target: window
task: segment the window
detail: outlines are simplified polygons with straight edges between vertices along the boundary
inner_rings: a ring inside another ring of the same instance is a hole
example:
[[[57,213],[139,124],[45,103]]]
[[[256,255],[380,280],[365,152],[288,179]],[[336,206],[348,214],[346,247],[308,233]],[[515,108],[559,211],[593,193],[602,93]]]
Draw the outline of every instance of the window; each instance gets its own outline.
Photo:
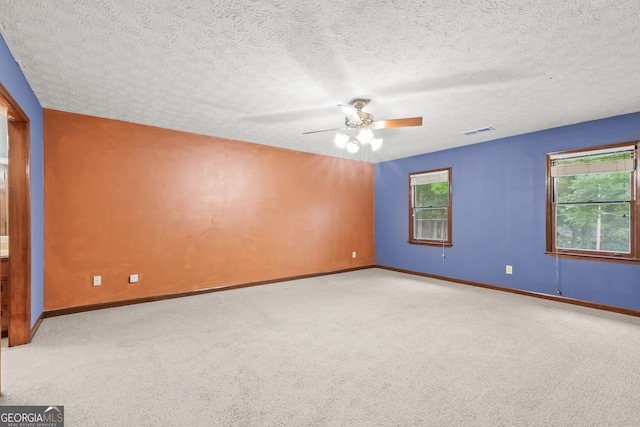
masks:
[[[547,251],[556,254],[639,261],[636,246],[638,238],[638,207],[636,201],[639,183],[637,176],[636,163],[638,151],[636,143],[626,144],[548,154],[547,219]]]
[[[409,174],[410,188],[409,231],[409,243],[432,245],[442,245],[451,246],[451,168]]]

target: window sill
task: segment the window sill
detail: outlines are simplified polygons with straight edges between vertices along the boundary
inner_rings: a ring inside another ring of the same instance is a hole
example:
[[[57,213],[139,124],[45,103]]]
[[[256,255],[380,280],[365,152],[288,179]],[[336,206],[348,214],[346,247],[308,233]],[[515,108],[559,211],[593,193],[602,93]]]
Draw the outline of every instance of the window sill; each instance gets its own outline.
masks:
[[[573,259],[578,259],[594,261],[606,262],[619,263],[636,264],[640,264],[640,259],[621,256],[601,255],[597,255],[579,254],[567,252],[554,252],[546,251],[545,254],[551,257],[555,257]]]
[[[450,243],[439,241],[414,241],[410,240],[406,242],[410,243],[408,244],[421,245],[425,246],[448,247],[452,247],[452,243]]]

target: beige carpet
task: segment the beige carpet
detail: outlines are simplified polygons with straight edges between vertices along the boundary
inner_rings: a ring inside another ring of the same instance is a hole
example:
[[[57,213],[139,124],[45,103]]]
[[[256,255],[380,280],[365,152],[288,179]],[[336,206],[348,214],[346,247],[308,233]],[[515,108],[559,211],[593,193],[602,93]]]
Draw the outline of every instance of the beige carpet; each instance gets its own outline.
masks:
[[[3,405],[65,405],[66,426],[480,426],[640,426],[640,319],[522,296],[411,276],[379,269],[361,271],[46,319],[31,345],[3,349]]]

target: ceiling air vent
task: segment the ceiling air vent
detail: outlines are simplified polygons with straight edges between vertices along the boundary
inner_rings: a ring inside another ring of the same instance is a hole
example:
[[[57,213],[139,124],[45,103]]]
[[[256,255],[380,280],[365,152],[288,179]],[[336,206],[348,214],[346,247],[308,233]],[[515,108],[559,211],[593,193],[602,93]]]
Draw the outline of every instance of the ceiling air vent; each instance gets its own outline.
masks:
[[[477,134],[491,131],[496,130],[492,127],[483,127],[485,128],[481,128],[462,132],[463,135],[468,136]]]

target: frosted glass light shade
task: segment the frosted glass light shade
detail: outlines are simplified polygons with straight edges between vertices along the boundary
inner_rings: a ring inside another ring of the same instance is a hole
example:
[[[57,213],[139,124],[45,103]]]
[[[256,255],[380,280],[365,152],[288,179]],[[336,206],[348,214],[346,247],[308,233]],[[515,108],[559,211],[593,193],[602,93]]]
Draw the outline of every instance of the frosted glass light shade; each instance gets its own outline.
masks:
[[[358,130],[357,135],[358,140],[363,144],[366,144],[370,143],[374,136],[372,129],[369,127],[363,127]]]
[[[349,140],[349,136],[344,134],[338,133],[335,137],[335,143],[339,148],[344,149],[346,145]]]
[[[383,140],[380,138],[375,138],[371,139],[370,144],[373,152],[377,150],[381,147]]]
[[[347,142],[345,147],[348,152],[352,154],[354,154],[358,152],[360,148],[358,141],[355,137],[351,137],[348,142]]]

